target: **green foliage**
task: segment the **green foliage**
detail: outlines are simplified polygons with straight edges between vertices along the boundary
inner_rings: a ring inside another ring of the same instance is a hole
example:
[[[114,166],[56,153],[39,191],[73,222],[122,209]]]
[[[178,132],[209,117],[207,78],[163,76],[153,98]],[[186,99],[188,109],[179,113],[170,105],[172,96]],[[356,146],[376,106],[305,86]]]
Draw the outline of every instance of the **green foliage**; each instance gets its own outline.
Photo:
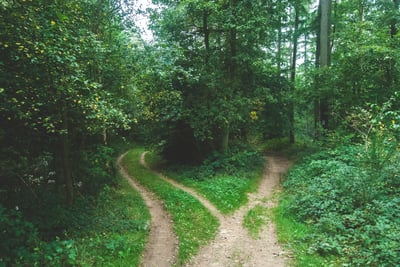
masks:
[[[314,229],[313,225],[300,222],[298,219],[294,218],[292,213],[290,213],[290,200],[287,199],[284,194],[282,199],[281,199],[278,207],[273,210],[273,219],[277,228],[277,233],[279,242],[283,243],[290,252],[293,253],[294,258],[291,264],[294,266],[342,266],[340,261],[337,257],[324,255],[324,256],[314,253],[310,253],[309,249],[313,244]]]
[[[267,30],[277,19],[273,1],[191,1],[155,1],[163,4],[163,9],[153,10],[151,14],[152,26],[158,38],[154,53],[151,58],[155,57],[148,66],[153,81],[144,85],[149,89],[145,91],[146,106],[150,108],[152,124],[156,123],[158,127],[150,133],[153,142],[166,151],[165,156],[172,159],[178,155],[183,155],[179,162],[199,162],[215,151],[225,151],[232,140],[245,140],[251,130],[259,131],[268,136],[281,136],[285,134],[287,125],[287,109],[283,103],[288,99],[289,84],[286,79],[274,70],[269,61],[270,52],[265,49],[274,39]],[[176,101],[170,101],[159,108],[158,102],[163,103],[173,93],[179,95],[179,104],[171,107]],[[158,95],[164,95],[164,101],[158,101]]]
[[[315,231],[312,235],[308,235],[311,244],[309,252],[324,255],[337,255],[353,266],[394,266],[400,255],[396,247],[399,242],[399,230],[398,209],[399,195],[398,187],[392,186],[398,183],[399,156],[397,152],[390,157],[385,164],[373,165],[370,160],[370,155],[376,151],[365,151],[364,147],[353,145],[319,153],[304,159],[303,163],[293,168],[290,172],[284,186],[287,191],[284,198],[289,203],[287,207],[289,212],[295,216],[301,222],[314,225]]]
[[[233,147],[226,153],[215,152],[205,159],[201,165],[191,168],[192,167],[183,168],[182,176],[186,176],[199,181],[209,179],[219,175],[232,176],[245,178],[249,173],[262,167],[264,163],[264,159],[259,152],[249,149],[242,149],[237,147]],[[182,171],[182,166],[175,166],[178,168]],[[172,165],[171,170],[175,169]]]
[[[96,176],[102,180],[106,180],[103,167],[93,166],[85,157],[100,153],[87,151],[98,149],[96,145],[109,142],[109,137],[130,128],[134,120],[133,115],[134,109],[129,107],[127,99],[132,99],[131,92],[134,82],[130,74],[131,70],[122,66],[134,66],[136,50],[132,47],[134,31],[123,31],[122,22],[117,11],[121,8],[113,1],[39,1],[12,1],[0,6],[0,97],[2,104],[0,108],[2,130],[0,134],[2,181],[7,192],[28,192],[33,195],[38,195],[37,190],[44,191],[52,187],[45,183],[52,180],[59,188],[65,183],[72,201],[73,191],[79,189],[82,179],[88,182]],[[36,161],[44,158],[48,165],[44,168],[38,168]],[[31,180],[38,181],[43,188],[39,189],[38,183],[32,184]],[[83,178],[78,175],[77,171],[82,171]],[[108,170],[112,166],[108,162]],[[96,190],[102,189],[100,185]]]
[[[89,217],[85,217],[86,223],[71,231],[71,235],[75,237],[76,241],[77,255],[77,264],[83,266],[92,266],[96,265],[107,266],[138,266],[145,244],[148,233],[150,220],[150,215],[139,194],[133,190],[128,183],[121,176],[120,178],[117,190],[108,187],[101,193],[93,208],[95,209]]]
[[[105,184],[111,184],[115,183],[114,155],[114,149],[110,147],[99,145],[101,146],[93,146],[86,150],[81,152],[80,165],[79,173],[80,181],[76,181],[78,189],[86,194],[95,194],[101,190]]]
[[[247,197],[246,193],[255,190],[262,176],[261,174],[264,166],[264,158],[257,152],[250,150],[242,150],[238,148],[231,148],[229,152],[225,154],[215,152],[199,166],[187,166],[177,165],[169,166],[166,170],[168,175],[188,186],[195,188],[215,205],[222,213],[231,213],[247,202]]]
[[[0,231],[2,234],[0,245],[0,265],[5,265],[3,266],[14,264],[18,260],[25,260],[25,258],[29,257],[32,252],[33,248],[37,243],[38,237],[38,233],[34,226],[30,223],[23,219],[20,211],[16,210],[11,210],[7,209],[0,205]]]
[[[269,217],[269,213],[267,208],[263,206],[259,205],[258,205],[248,211],[244,218],[243,222],[243,226],[248,229],[249,234],[254,238],[258,238],[263,226],[267,223],[268,223]]]
[[[218,222],[216,218],[212,216],[208,210],[202,206],[200,202],[187,193],[177,189],[168,183],[162,180],[155,174],[144,167],[138,162],[143,149],[137,148],[130,150],[123,160],[123,163],[129,172],[134,174],[135,178],[139,180],[142,184],[158,195],[164,201],[166,208],[171,215],[174,222],[174,230],[179,240],[179,246],[177,264],[182,265],[192,256],[197,252],[199,248],[215,236],[218,226]]]
[[[78,198],[76,202],[72,207],[66,208],[61,197],[55,194],[48,193],[41,195],[40,203],[33,205],[34,214],[30,214],[25,204],[24,214],[29,215],[29,221],[22,214],[18,206],[13,210],[0,206],[0,228],[3,235],[0,244],[0,264],[12,265],[49,266],[67,266],[74,265],[87,266],[100,265],[104,266],[127,265],[138,266],[147,235],[150,218],[148,211],[139,195],[132,190],[128,183],[120,178],[118,184],[114,184],[116,188],[104,187],[97,196]]]

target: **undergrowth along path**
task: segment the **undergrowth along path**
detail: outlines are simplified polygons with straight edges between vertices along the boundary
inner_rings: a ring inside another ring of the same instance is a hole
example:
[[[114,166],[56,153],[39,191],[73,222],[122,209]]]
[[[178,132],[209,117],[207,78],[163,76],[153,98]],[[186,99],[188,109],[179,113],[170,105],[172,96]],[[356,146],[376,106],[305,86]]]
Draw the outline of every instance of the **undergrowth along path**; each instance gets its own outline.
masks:
[[[139,192],[149,210],[151,217],[151,219],[149,235],[145,251],[141,261],[141,266],[146,267],[169,267],[175,264],[178,244],[177,238],[174,234],[172,220],[170,216],[166,211],[164,205],[153,193],[149,191],[128,174],[121,161],[126,154],[126,152],[119,157],[117,162],[122,175],[135,190]]]
[[[220,222],[224,220],[225,218],[211,202],[202,196],[196,191],[193,189],[181,184],[174,180],[169,178],[161,173],[155,170],[151,169],[148,165],[145,160],[145,156],[148,152],[143,152],[141,155],[140,163],[145,167],[159,176],[160,178],[169,183],[175,187],[184,191],[188,193],[194,197],[205,207],[210,211],[212,215],[216,217]]]
[[[269,156],[267,159],[267,164],[257,192],[252,193],[248,195],[248,203],[231,215],[226,217],[216,209],[214,205],[194,190],[175,181],[158,172],[153,170],[162,179],[176,187],[187,192],[200,201],[220,222],[220,227],[215,239],[209,244],[203,247],[199,252],[186,266],[201,267],[211,266],[220,267],[228,266],[269,267],[283,267],[287,265],[287,258],[290,256],[278,244],[274,225],[271,221],[265,226],[257,239],[250,237],[247,229],[243,229],[243,220],[248,211],[258,205],[264,206],[269,209],[275,207],[276,202],[273,198],[273,194],[279,185],[281,177],[287,170],[290,164],[287,159],[275,156]],[[147,168],[150,169],[145,160],[146,151],[141,156],[141,164]]]

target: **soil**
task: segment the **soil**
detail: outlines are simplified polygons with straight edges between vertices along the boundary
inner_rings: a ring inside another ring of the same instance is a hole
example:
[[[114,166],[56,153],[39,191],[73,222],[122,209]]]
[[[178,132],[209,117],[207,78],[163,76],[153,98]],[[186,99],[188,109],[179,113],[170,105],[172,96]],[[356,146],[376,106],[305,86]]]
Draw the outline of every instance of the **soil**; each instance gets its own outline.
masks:
[[[140,266],[147,267],[167,267],[171,266],[175,263],[178,244],[178,240],[174,233],[172,220],[169,214],[168,214],[162,201],[158,199],[155,195],[136,181],[134,177],[130,176],[124,167],[121,162],[126,153],[117,158],[121,173],[124,177],[135,190],[139,192],[149,210],[151,217],[149,236],[147,242],[146,248],[142,257]]]
[[[248,194],[248,203],[233,214],[220,220],[221,225],[216,237],[209,245],[202,248],[198,254],[186,266],[212,266],[216,267],[231,266],[266,267],[279,267],[287,265],[287,260],[291,256],[278,245],[274,224],[269,221],[262,230],[258,239],[250,237],[247,230],[242,225],[243,220],[248,211],[258,205],[264,206],[268,208],[272,208],[277,204],[273,198],[274,192],[279,189],[280,179],[289,167],[289,163],[286,159],[274,156],[267,157],[268,162],[263,177],[257,192]]]
[[[290,162],[284,158],[276,156],[268,156],[266,166],[262,180],[257,191],[248,195],[249,202],[231,215],[223,215],[206,199],[194,190],[183,185],[155,171],[160,177],[174,186],[189,193],[199,200],[220,222],[220,227],[215,239],[207,245],[200,249],[199,253],[185,266],[190,267],[204,267],[208,266],[215,267],[235,266],[256,267],[283,267],[288,265],[288,262],[291,257],[277,242],[275,227],[273,223],[269,221],[265,224],[258,238],[250,237],[247,230],[242,225],[243,220],[248,211],[258,205],[260,205],[270,209],[276,206],[276,201],[273,197],[275,192],[279,190],[280,181],[282,176],[290,166]],[[125,176],[143,196],[148,195],[151,197],[143,197],[150,210],[152,217],[152,223],[150,233],[149,243],[143,261],[143,266],[172,266],[173,262],[174,256],[165,254],[176,252],[177,242],[172,230],[171,219],[166,213],[160,201],[154,201],[155,197],[149,192],[135,182],[125,172]],[[151,210],[157,205],[161,205],[161,209],[164,213],[161,216],[156,214],[161,212],[159,206],[158,211]],[[145,162],[145,153],[143,153],[140,160],[145,167],[149,168]],[[157,233],[157,237],[150,236],[161,227],[164,231]],[[165,223],[165,226],[152,225],[155,220],[158,224]],[[152,241],[152,238],[158,238],[158,241]],[[154,203],[148,203],[150,199]]]

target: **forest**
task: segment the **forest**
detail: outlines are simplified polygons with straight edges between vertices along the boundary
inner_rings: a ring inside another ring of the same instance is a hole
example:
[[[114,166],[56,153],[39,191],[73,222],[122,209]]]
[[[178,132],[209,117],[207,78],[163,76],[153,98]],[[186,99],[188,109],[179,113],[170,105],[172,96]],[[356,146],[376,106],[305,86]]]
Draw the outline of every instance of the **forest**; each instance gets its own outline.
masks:
[[[256,188],[263,169],[265,155],[277,154],[289,159],[293,164],[283,179],[277,207],[269,215],[276,224],[280,243],[293,253],[292,266],[399,266],[400,259],[400,62],[400,0],[151,0],[0,0],[0,266],[138,266],[148,236],[150,215],[138,192],[132,189],[120,174],[116,157],[129,150],[124,164],[138,180],[162,199],[173,218],[179,242],[177,266],[184,266],[202,245],[213,239],[218,227],[216,220],[193,220],[194,214],[203,219],[211,215],[180,192],[160,182],[134,160],[146,150],[151,165],[186,185],[199,191],[224,214],[230,214],[246,202],[246,194]]]

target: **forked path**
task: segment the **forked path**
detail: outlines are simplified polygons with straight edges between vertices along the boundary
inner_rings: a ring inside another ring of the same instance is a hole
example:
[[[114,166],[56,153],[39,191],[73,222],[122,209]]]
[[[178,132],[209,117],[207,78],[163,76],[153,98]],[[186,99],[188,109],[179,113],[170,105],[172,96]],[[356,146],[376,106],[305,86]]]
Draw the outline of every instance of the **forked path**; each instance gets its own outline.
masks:
[[[145,251],[141,261],[141,266],[146,267],[167,267],[172,266],[175,262],[178,242],[173,230],[172,220],[166,211],[163,204],[154,194],[150,192],[140,184],[127,172],[122,163],[122,158],[127,154],[125,153],[118,158],[118,163],[121,173],[133,188],[139,192],[149,210],[151,216],[150,231]]]
[[[224,216],[207,200],[192,189],[182,185],[160,173],[157,173],[160,177],[175,186],[193,195],[219,219],[220,223],[220,227],[215,239],[209,244],[202,248],[199,252],[186,266],[201,267],[211,266],[218,267],[232,266],[265,267],[282,267],[287,265],[288,254],[278,245],[274,224],[268,223],[261,232],[257,240],[249,236],[247,230],[243,228],[242,223],[244,217],[249,210],[257,205],[261,205],[270,208],[274,207],[276,203],[272,198],[274,192],[279,185],[281,176],[286,172],[290,165],[289,161],[284,158],[270,155],[267,159],[268,163],[263,175],[263,178],[257,192],[248,195],[249,200],[247,204],[230,216]],[[144,159],[145,153],[141,156],[141,163],[147,167]]]

